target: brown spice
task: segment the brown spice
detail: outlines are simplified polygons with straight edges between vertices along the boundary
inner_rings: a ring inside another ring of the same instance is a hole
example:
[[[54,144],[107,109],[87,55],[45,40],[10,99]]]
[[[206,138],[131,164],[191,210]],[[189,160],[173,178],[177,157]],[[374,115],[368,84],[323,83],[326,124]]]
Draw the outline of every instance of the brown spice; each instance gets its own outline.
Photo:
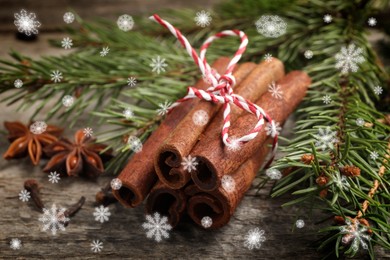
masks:
[[[37,208],[41,211],[43,211],[44,205],[41,199],[39,189],[39,185],[37,181],[33,179],[29,179],[24,182],[24,187],[30,194],[33,201]]]
[[[347,165],[341,168],[340,169],[340,173],[348,177],[353,177],[360,176],[360,172],[361,172],[360,168],[357,167],[353,165]]]

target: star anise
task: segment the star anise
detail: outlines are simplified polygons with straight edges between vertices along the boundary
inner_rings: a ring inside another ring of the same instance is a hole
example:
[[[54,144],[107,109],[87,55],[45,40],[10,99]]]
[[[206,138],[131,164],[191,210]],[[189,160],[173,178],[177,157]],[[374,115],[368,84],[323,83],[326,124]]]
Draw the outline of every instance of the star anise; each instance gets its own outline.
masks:
[[[70,176],[77,176],[82,175],[88,177],[96,177],[104,172],[104,168],[103,161],[109,160],[112,156],[110,150],[101,153],[107,146],[103,144],[99,144],[95,143],[95,138],[84,134],[83,130],[78,130],[75,134],[75,142],[73,143],[66,138],[62,138],[48,146],[44,150],[45,154],[51,158],[44,169],[45,172],[57,171],[63,174],[66,173]]]
[[[38,164],[42,155],[42,148],[58,140],[58,136],[62,133],[62,129],[52,125],[47,125],[43,122],[38,122],[32,123],[27,126],[19,122],[9,122],[5,121],[4,124],[5,128],[9,131],[8,139],[11,143],[8,149],[3,156],[7,160],[16,158],[20,158],[24,157],[28,154],[33,164],[36,165]],[[40,123],[41,125],[38,124],[38,130],[35,124]]]

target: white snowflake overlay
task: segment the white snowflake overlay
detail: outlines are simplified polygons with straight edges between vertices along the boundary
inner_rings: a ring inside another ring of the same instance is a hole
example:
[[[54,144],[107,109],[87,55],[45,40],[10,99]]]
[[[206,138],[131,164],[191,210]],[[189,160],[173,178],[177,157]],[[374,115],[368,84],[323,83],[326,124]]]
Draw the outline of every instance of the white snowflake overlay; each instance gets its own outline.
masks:
[[[306,50],[304,53],[305,58],[310,59],[313,57],[313,52],[310,50]]]
[[[169,108],[171,105],[172,104],[167,101],[164,102],[166,103],[160,103],[159,106],[160,108],[156,110],[158,114],[158,115],[163,116],[168,113]]]
[[[340,227],[340,233],[344,235],[342,239],[342,243],[346,245],[351,243],[352,248],[355,252],[359,250],[360,245],[363,249],[368,249],[368,245],[367,242],[369,242],[371,238],[370,237],[368,233],[368,228],[365,226],[360,224],[358,220],[351,221],[348,217],[345,221],[346,225]]]
[[[47,124],[43,121],[38,121],[34,122],[34,123],[30,125],[30,132],[34,134],[41,134],[45,132],[47,128]]]
[[[237,138],[232,137],[231,139],[230,137],[230,141],[227,146],[227,147],[229,151],[236,151],[240,150],[243,143]]]
[[[161,216],[157,211],[153,216],[151,215],[146,215],[146,221],[142,226],[146,231],[147,229],[146,236],[149,238],[154,238],[155,241],[158,242],[162,241],[163,238],[169,238],[169,233],[168,233],[172,228],[172,227],[168,222],[168,218],[165,216]]]
[[[138,137],[134,136],[129,136],[128,141],[127,139],[127,144],[128,144],[130,149],[135,152],[137,153],[142,151],[143,146],[141,141]]]
[[[197,160],[196,162],[196,157],[192,157],[191,155],[186,156],[188,157],[184,157],[182,163],[181,161],[181,165],[183,165],[183,169],[189,171],[187,172],[191,172],[193,170],[195,171],[198,164]]]
[[[208,216],[206,216],[202,218],[201,220],[201,224],[204,228],[208,229],[207,228],[211,227],[213,222],[211,218]]]
[[[132,87],[136,86],[137,82],[136,78],[135,77],[131,77],[127,79],[127,82],[130,87]]]
[[[21,88],[23,85],[23,84],[22,80],[18,79],[17,78],[14,82],[14,86],[17,88]]]
[[[265,127],[266,133],[267,135],[271,135],[272,137],[276,137],[275,136],[280,134],[280,131],[283,129],[281,128],[279,123],[274,121],[271,121],[271,123],[267,123]]]
[[[195,125],[202,126],[206,125],[208,123],[209,119],[208,113],[206,111],[202,110],[198,110],[193,114],[192,119]]]
[[[93,240],[90,246],[91,246],[91,252],[92,250],[95,254],[96,253],[100,252],[103,248],[103,243],[99,240]]]
[[[383,88],[381,86],[378,86],[374,87],[374,93],[377,95],[381,95],[383,92]]]
[[[318,133],[313,137],[317,140],[315,144],[316,146],[324,151],[328,148],[331,149],[333,149],[333,144],[337,142],[338,142],[338,140],[336,136],[337,132],[335,131],[331,131],[330,127],[325,127],[327,128],[322,128],[318,129]]]
[[[264,56],[264,60],[267,62],[271,62],[273,59],[273,58],[272,54],[268,53],[267,52]]]
[[[263,35],[263,36],[272,38],[276,38],[282,35],[286,32],[287,24],[288,23],[285,23],[283,19],[276,15],[262,15],[256,22],[255,24],[258,32]]]
[[[102,57],[106,56],[109,52],[110,50],[108,46],[104,47],[103,47],[101,52],[100,53],[101,58]]]
[[[115,190],[119,190],[122,186],[122,181],[118,178],[114,178],[110,183],[112,189]]]
[[[348,182],[347,177],[344,175],[339,174],[341,173],[337,173],[333,175],[332,180],[335,185],[341,190],[345,190],[349,189],[350,185]]]
[[[151,67],[152,67],[152,72],[156,72],[158,74],[162,73],[160,72],[165,72],[165,67],[167,67],[166,59],[162,58],[159,56],[155,57],[157,58],[152,58],[152,62],[148,65]]]
[[[19,198],[22,202],[26,202],[31,198],[30,193],[30,192],[25,189],[23,191],[22,189],[20,193],[19,194]]]
[[[221,184],[223,189],[227,192],[233,192],[235,188],[235,180],[229,175],[224,175],[221,180]]]
[[[53,71],[52,70],[51,76],[51,80],[55,82],[55,83],[60,82],[61,82],[61,81],[63,77],[61,72],[57,70]]]
[[[55,171],[54,172],[50,172],[49,176],[48,177],[50,182],[54,184],[54,183],[58,183],[58,182],[60,179],[60,174]]]
[[[265,173],[267,177],[268,177],[272,180],[278,180],[282,178],[282,176],[281,172],[277,169],[267,169]]]
[[[355,46],[356,45],[352,43],[347,46],[343,46],[340,51],[335,55],[336,63],[335,67],[338,69],[341,69],[342,74],[345,74],[349,72],[357,72],[358,68],[358,64],[362,63],[366,60],[365,59],[362,55],[363,51],[363,49]]]
[[[271,93],[272,97],[279,99],[281,99],[283,95],[283,90],[282,92],[281,87],[274,82],[272,82],[272,83],[268,85],[268,91]]]
[[[10,248],[14,250],[16,250],[20,249],[22,245],[21,240],[17,238],[13,238],[12,240],[11,238],[10,244]]]
[[[297,228],[301,229],[302,228],[306,225],[305,224],[304,220],[300,219],[298,219],[295,224]]]
[[[83,132],[84,136],[90,138],[88,137],[92,137],[93,133],[93,129],[91,127],[87,127],[83,129]]]
[[[29,36],[32,34],[38,34],[38,29],[36,28],[40,27],[41,23],[40,22],[36,20],[36,16],[35,13],[28,13],[28,15],[26,10],[22,9],[19,14],[18,12],[14,14],[15,19],[14,23],[17,28],[19,32],[23,33]]]
[[[360,118],[357,118],[356,121],[356,125],[359,126],[363,126],[365,123],[364,119]]]
[[[249,230],[249,231],[245,237],[245,239],[244,246],[251,250],[255,248],[258,249],[261,247],[262,241],[263,243],[266,239],[264,235],[265,233],[265,231],[264,230],[260,230],[257,226],[256,228]]]
[[[43,225],[42,227],[42,231],[45,231],[50,230],[52,234],[52,235],[56,235],[59,230],[63,231],[67,230],[65,228],[65,224],[71,220],[64,214],[66,210],[65,208],[57,208],[55,204],[54,203],[50,209],[43,208],[43,214],[39,219],[40,223],[41,221]]]
[[[370,158],[373,160],[377,160],[379,157],[379,156],[378,152],[374,151],[373,150],[370,154]]]
[[[100,207],[95,207],[95,212],[93,213],[93,217],[94,215],[96,221],[98,221],[102,223],[109,220],[109,216],[111,216],[111,214],[108,207],[104,207],[103,205],[100,205]]]
[[[377,23],[377,22],[376,18],[372,17],[371,16],[368,20],[368,25],[372,27],[376,25]]]
[[[73,22],[75,18],[74,14],[71,12],[66,12],[63,17],[64,22],[68,24],[73,23]]]
[[[201,11],[196,13],[196,17],[194,19],[196,23],[196,25],[203,27],[209,26],[212,20],[210,13],[203,10]]]
[[[326,95],[322,97],[322,100],[324,104],[330,104],[332,101],[331,97],[328,95]]]
[[[119,16],[117,20],[117,24],[120,30],[127,32],[128,31],[132,29],[134,25],[134,21],[132,17],[132,16],[125,14],[120,16]]]
[[[132,118],[134,115],[133,110],[132,112],[131,108],[125,108],[122,113],[125,118],[128,119]]]
[[[332,18],[333,19],[331,15],[329,14],[325,14],[327,15],[324,15],[323,19],[325,23],[329,23],[332,22]]]
[[[73,45],[72,39],[71,39],[68,37],[64,38],[63,39],[61,42],[63,48],[66,49],[70,49]]]
[[[71,107],[74,103],[74,99],[73,97],[69,95],[65,95],[62,100],[63,105],[66,107]]]

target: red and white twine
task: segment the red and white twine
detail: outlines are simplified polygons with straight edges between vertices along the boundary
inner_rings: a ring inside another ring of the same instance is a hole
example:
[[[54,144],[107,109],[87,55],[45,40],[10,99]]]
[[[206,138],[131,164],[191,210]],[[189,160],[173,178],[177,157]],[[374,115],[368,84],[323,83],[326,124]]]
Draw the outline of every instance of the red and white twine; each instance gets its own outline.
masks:
[[[218,33],[208,38],[201,47],[199,56],[185,37],[181,33],[181,32],[169,23],[156,14],[150,17],[150,19],[160,24],[169,30],[179,41],[193,59],[206,79],[213,85],[205,91],[192,87],[188,87],[188,92],[186,96],[178,100],[167,109],[169,111],[187,100],[195,98],[204,99],[204,100],[223,104],[223,115],[224,121],[222,129],[222,138],[225,145],[231,147],[245,143],[255,138],[258,134],[264,124],[264,119],[269,122],[273,139],[273,143],[272,156],[268,164],[272,161],[277,148],[278,136],[275,121],[260,107],[250,101],[245,99],[239,95],[233,93],[232,87],[235,85],[235,78],[232,73],[235,66],[240,59],[248,43],[248,38],[244,32],[237,30],[226,30]],[[229,63],[224,74],[220,75],[216,72],[212,70],[205,57],[207,49],[214,40],[227,36],[236,36],[240,37],[241,42],[239,47],[234,56]],[[258,120],[254,128],[245,135],[234,140],[230,139],[228,133],[230,125],[230,105],[231,103],[255,115]]]

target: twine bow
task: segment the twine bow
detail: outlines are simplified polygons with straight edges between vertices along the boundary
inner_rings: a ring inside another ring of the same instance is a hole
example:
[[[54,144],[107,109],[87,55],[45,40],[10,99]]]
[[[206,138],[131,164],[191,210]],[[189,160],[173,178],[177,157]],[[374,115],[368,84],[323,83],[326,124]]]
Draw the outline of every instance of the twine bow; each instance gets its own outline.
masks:
[[[245,50],[248,43],[248,38],[244,32],[237,30],[226,30],[218,33],[208,38],[201,47],[199,56],[188,41],[179,30],[166,21],[162,19],[156,13],[149,18],[168,29],[179,41],[193,59],[202,73],[203,77],[209,81],[211,85],[206,91],[192,87],[188,87],[188,94],[168,107],[168,112],[185,101],[195,98],[204,99],[204,100],[223,104],[223,114],[224,122],[221,133],[224,144],[228,147],[234,150],[240,147],[240,145],[254,139],[258,134],[264,124],[264,118],[269,124],[269,131],[273,139],[273,143],[272,156],[268,164],[272,162],[274,156],[277,148],[278,135],[275,122],[262,108],[238,95],[233,93],[233,87],[237,81],[232,73],[235,66],[237,64]],[[227,36],[236,36],[240,37],[241,42],[239,47],[232,59],[230,61],[223,75],[219,75],[216,71],[212,70],[205,57],[207,49],[214,40]],[[230,138],[228,133],[230,126],[230,104],[233,104],[246,111],[255,115],[258,120],[254,128],[245,135],[237,139]]]

